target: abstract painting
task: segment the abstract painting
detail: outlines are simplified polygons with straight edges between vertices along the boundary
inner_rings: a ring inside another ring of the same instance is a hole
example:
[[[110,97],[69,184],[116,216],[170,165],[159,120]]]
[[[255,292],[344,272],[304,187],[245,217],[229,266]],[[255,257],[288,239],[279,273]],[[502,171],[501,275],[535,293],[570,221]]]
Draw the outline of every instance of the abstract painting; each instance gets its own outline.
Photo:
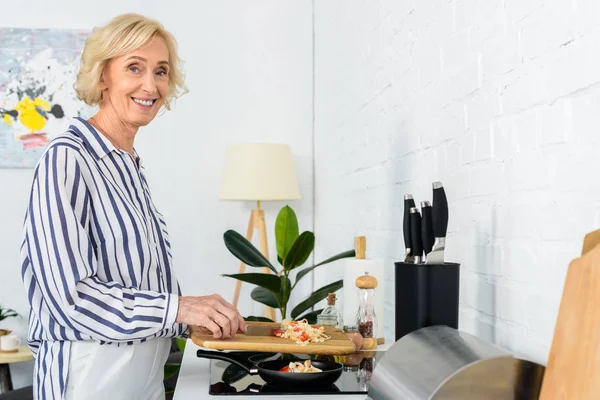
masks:
[[[73,85],[76,79],[81,53],[90,31],[51,29],[0,28],[0,168],[34,168],[48,143],[53,137],[66,131],[72,117],[80,116],[86,119],[96,111],[77,98]]]

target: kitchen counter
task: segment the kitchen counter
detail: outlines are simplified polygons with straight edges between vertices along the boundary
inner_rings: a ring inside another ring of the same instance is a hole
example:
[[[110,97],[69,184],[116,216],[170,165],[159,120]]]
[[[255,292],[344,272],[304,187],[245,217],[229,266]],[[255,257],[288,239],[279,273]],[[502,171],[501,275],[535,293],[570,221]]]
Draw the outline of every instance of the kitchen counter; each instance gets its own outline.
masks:
[[[174,400],[178,400],[219,399],[261,399],[290,398],[290,395],[268,395],[262,396],[258,395],[242,396],[213,396],[209,394],[210,371],[209,370],[210,360],[196,357],[196,351],[201,348],[188,339],[183,357],[182,364],[178,379],[174,396]],[[367,395],[315,395],[310,396],[311,400],[320,400],[340,398],[348,399],[366,399]],[[385,351],[394,343],[388,340],[384,345],[378,346],[378,351]]]

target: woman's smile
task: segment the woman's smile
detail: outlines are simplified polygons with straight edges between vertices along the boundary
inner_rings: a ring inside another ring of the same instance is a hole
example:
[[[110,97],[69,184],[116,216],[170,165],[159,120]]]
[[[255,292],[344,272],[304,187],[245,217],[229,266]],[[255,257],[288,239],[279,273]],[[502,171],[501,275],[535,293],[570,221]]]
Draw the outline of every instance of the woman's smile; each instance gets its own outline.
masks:
[[[131,97],[134,103],[135,103],[143,109],[146,110],[150,110],[156,102],[157,99],[144,98],[136,97]]]

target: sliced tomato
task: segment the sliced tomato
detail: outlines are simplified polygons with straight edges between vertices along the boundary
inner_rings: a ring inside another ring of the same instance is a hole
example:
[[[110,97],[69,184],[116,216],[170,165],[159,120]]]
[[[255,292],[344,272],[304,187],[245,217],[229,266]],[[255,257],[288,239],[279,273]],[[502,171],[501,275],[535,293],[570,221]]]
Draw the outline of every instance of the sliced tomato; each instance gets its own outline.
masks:
[[[291,321],[289,325],[293,326],[297,325],[297,322],[295,321]]]
[[[307,334],[305,333],[303,333],[299,338],[302,342],[307,341],[309,338]]]
[[[278,371],[283,372],[289,372],[289,366],[286,366],[282,368]]]
[[[273,329],[272,332],[275,336],[281,337],[284,333],[284,331],[280,329]]]

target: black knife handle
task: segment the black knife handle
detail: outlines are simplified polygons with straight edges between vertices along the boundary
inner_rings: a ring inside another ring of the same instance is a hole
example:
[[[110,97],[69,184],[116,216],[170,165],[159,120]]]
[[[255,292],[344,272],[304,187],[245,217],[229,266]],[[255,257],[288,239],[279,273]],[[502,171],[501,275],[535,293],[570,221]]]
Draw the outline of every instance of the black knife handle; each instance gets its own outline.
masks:
[[[430,203],[426,201],[421,202],[421,211],[422,215],[421,222],[421,236],[423,247],[425,254],[429,254],[431,252],[434,242],[434,238],[432,220],[432,207]]]
[[[434,237],[439,238],[446,237],[448,222],[448,203],[444,188],[440,182],[435,182],[433,185],[433,198],[432,213],[433,231]]]
[[[412,195],[408,194],[404,196],[404,211],[403,226],[404,242],[406,248],[411,248],[411,240],[410,217],[410,208],[415,207],[415,202]]]
[[[413,256],[418,257],[422,257],[423,252],[423,248],[421,236],[421,216],[418,210],[414,207],[410,209],[411,247]]]

